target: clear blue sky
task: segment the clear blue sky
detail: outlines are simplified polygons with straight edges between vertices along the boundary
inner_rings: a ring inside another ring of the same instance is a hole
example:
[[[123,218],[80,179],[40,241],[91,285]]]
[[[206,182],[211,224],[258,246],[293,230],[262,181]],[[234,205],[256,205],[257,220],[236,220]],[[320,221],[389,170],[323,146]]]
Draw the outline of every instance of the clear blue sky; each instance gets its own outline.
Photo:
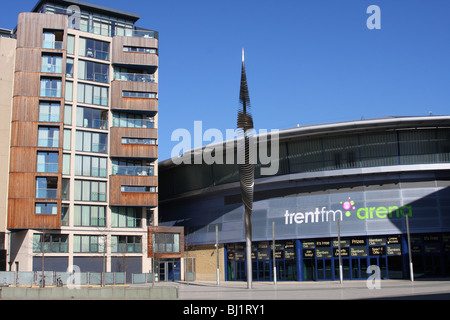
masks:
[[[87,0],[91,3],[140,14],[139,26],[160,31],[159,106],[159,160],[169,159],[171,150],[177,143],[169,139],[176,128],[185,128],[193,132],[194,121],[203,120],[203,129],[216,128],[223,132],[236,127],[240,78],[241,48],[245,48],[247,74],[254,121],[256,129],[283,129],[302,125],[391,116],[405,116],[428,115],[430,110],[435,115],[450,115],[450,1],[446,0],[188,0]],[[18,12],[31,10],[37,0],[3,1],[0,16],[0,28],[15,28]],[[367,7],[374,4],[381,8],[381,30],[370,30],[366,27]]]

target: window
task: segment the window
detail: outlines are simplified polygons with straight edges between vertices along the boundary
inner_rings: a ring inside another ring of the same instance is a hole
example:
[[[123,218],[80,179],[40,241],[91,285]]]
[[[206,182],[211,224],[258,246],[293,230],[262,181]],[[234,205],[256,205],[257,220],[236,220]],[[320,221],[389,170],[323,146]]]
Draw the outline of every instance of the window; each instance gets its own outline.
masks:
[[[43,56],[42,54],[41,65],[41,72],[50,73],[62,73],[62,56],[60,55],[56,55],[44,54]]]
[[[40,96],[45,97],[51,97],[60,98],[61,96],[61,79],[55,78],[41,78],[40,85]]]
[[[38,253],[43,251],[49,253],[68,253],[68,235],[58,234],[50,234],[44,233],[46,234],[33,234],[33,252]]]
[[[137,228],[141,227],[142,208],[132,207],[111,207],[111,223],[112,227],[123,228]]]
[[[74,205],[74,226],[87,226],[102,227],[106,226],[106,208],[103,206],[98,206],[78,205]]]
[[[115,127],[148,128],[154,128],[154,119],[152,116],[143,114],[137,114],[121,112],[113,112],[113,126]]]
[[[143,165],[141,160],[112,160],[112,175],[123,175],[146,176],[153,176],[154,172],[153,166],[147,165]]]
[[[81,253],[98,253],[105,252],[106,235],[74,235],[73,240],[74,241],[73,248],[74,252]]]
[[[75,180],[74,190],[75,196],[74,194],[75,201],[99,201],[103,202],[106,201],[106,182],[97,181],[81,180]]]
[[[80,176],[100,177],[107,178],[107,158],[89,156],[81,155],[75,155],[75,175]]]
[[[64,124],[67,125],[71,125],[72,123],[72,105],[66,104],[64,107]]]
[[[35,214],[38,215],[57,215],[57,203],[54,203],[46,202],[44,203],[35,203]]]
[[[60,120],[60,104],[58,103],[44,102],[40,102],[39,105],[39,121],[46,122],[59,122]]]
[[[156,192],[156,187],[154,186],[130,186],[122,185],[121,188],[121,192],[148,192],[152,193]]]
[[[77,126],[86,128],[90,128],[108,130],[108,111],[99,109],[84,107],[77,107]]]
[[[63,31],[56,31],[44,30],[43,35],[43,48],[48,49],[57,49],[62,50],[63,48]]]
[[[72,35],[68,35],[67,38],[67,54],[71,54],[72,55],[74,54],[75,40],[75,36]]]
[[[66,81],[65,84],[65,101],[73,102],[73,82],[69,81]]]
[[[69,175],[70,173],[70,169],[71,155],[69,154],[63,154],[63,167],[62,174],[65,175]]]
[[[79,44],[79,55],[82,56],[87,57],[104,60],[109,60],[109,50],[110,44],[107,42],[96,40],[84,38],[80,37]]]
[[[76,150],[79,151],[89,152],[102,153],[107,153],[107,134],[90,132],[88,131],[82,131],[76,130]]]
[[[108,106],[108,88],[93,85],[78,83],[78,94],[77,101],[80,103],[93,104],[95,105]]]
[[[153,244],[154,252],[157,253],[176,253],[180,252],[180,235],[176,233],[153,233]]]
[[[124,46],[123,48],[123,52],[127,52],[144,53],[151,53],[155,54],[157,53],[157,49],[153,48],[145,47],[138,47],[128,46]]]
[[[79,66],[78,73],[78,78],[81,80],[85,80],[105,83],[109,83],[109,66],[105,64],[98,63],[90,61],[79,60],[78,65]]]
[[[57,173],[58,171],[58,152],[50,152],[38,151],[37,154],[37,172],[46,172]]]
[[[74,58],[67,58],[66,61],[66,77],[69,78],[73,78]]]
[[[133,98],[149,98],[156,99],[156,93],[151,92],[133,91],[124,91],[126,90],[122,91],[122,97]]]
[[[116,253],[138,253],[142,252],[142,240],[140,236],[111,236],[111,252]]]
[[[64,129],[63,136],[63,149],[66,150],[70,150],[71,148],[71,130],[69,129]]]
[[[45,199],[57,199],[57,190],[58,178],[56,177],[36,177],[36,198]]]
[[[62,178],[61,189],[61,199],[64,200],[70,200],[70,179],[66,178]]]
[[[55,148],[59,146],[59,128],[57,127],[47,127],[39,126],[38,129],[38,146],[41,147],[55,147]]]
[[[124,144],[137,144],[152,145],[156,145],[156,139],[148,138],[130,138],[122,137],[121,139],[121,143]]]
[[[61,204],[61,226],[68,226],[69,224],[69,205],[67,204]]]

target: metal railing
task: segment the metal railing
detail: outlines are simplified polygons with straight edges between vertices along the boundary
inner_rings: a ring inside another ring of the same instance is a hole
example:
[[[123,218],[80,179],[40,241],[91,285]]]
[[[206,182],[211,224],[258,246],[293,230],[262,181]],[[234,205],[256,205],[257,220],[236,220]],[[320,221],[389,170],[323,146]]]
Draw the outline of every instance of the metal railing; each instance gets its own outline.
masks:
[[[129,73],[115,72],[114,75],[114,80],[121,81],[145,82],[155,82],[155,78],[153,74],[145,74]]]
[[[153,167],[149,166],[130,166],[116,165],[112,165],[112,175],[118,175],[139,176],[153,176]]]

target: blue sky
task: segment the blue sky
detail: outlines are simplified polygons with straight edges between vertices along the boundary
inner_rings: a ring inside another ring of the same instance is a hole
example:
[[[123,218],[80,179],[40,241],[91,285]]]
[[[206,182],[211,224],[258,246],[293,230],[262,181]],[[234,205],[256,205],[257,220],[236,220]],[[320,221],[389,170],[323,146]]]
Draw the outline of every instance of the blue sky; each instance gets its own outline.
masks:
[[[203,129],[216,128],[223,132],[236,127],[240,78],[241,48],[245,48],[246,68],[254,121],[256,129],[283,129],[301,125],[394,116],[438,115],[450,115],[450,0],[288,0],[273,1],[261,0],[156,0],[152,1],[132,0],[90,0],[87,2],[140,14],[141,18],[136,25],[160,31],[159,104],[159,160],[169,159],[172,148],[179,142],[171,141],[171,133],[179,127],[193,131],[194,121],[203,120]],[[5,1],[0,12],[0,28],[15,28],[18,12],[31,10],[38,0]],[[379,5],[381,12],[381,30],[368,30],[366,20],[371,16],[365,12],[369,5]]]

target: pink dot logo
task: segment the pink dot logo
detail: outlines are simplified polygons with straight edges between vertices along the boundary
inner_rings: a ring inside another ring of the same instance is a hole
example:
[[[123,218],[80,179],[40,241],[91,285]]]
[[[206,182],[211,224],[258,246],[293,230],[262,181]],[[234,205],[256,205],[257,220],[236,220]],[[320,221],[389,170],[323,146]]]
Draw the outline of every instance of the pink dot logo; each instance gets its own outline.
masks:
[[[347,201],[343,202],[340,202],[340,204],[342,204],[343,209],[346,210],[345,214],[348,218],[351,214],[351,212],[349,210],[353,209],[354,210],[356,209],[355,204],[355,203],[352,199],[351,201],[351,197],[349,197]]]

